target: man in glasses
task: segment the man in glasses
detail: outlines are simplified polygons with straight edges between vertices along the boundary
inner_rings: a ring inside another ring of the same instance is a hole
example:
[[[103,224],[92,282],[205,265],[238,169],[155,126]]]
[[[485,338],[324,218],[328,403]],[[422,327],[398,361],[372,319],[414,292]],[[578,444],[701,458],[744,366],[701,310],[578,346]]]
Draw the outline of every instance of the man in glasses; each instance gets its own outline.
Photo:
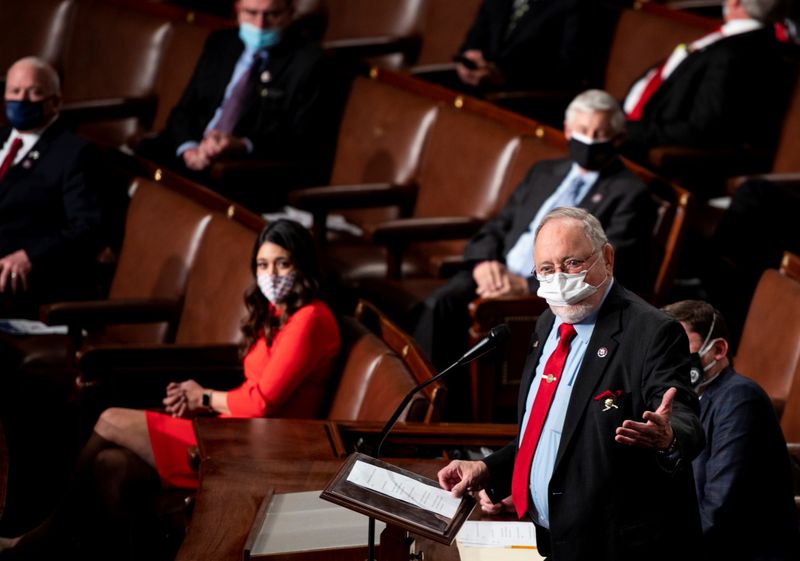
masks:
[[[483,509],[490,512],[514,508],[519,518],[535,523],[538,549],[543,556],[561,561],[644,559],[653,560],[696,559],[700,528],[690,462],[704,446],[696,396],[690,385],[686,335],[680,325],[621,286],[614,277],[615,253],[598,220],[584,209],[565,207],[553,210],[542,219],[535,236],[535,270],[540,284],[537,292],[550,306],[538,320],[522,375],[518,405],[519,438],[482,461],[453,461],[439,472],[439,483],[458,497],[466,492],[479,492]]]

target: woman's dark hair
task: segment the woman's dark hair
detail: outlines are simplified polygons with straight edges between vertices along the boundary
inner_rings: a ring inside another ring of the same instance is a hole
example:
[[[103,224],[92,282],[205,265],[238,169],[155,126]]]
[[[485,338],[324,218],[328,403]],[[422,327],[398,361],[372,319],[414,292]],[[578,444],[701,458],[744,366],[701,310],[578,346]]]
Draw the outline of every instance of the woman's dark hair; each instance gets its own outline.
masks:
[[[321,275],[317,259],[316,251],[312,237],[306,229],[296,222],[284,218],[270,223],[263,229],[258,238],[253,251],[251,265],[254,281],[245,294],[245,303],[248,313],[241,328],[244,338],[241,351],[244,356],[262,334],[266,337],[267,346],[271,344],[278,331],[295,311],[312,301],[319,295],[321,286]],[[271,307],[269,301],[264,297],[255,280],[258,251],[265,242],[273,243],[287,250],[296,275],[294,283],[286,297],[284,311],[280,316],[276,316],[270,311]]]

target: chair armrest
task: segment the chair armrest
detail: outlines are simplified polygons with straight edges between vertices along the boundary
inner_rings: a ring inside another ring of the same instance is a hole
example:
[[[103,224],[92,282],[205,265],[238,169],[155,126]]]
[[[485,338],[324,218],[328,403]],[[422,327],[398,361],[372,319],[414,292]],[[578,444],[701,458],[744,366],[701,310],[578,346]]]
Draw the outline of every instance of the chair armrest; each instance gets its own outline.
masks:
[[[403,246],[413,242],[458,239],[468,238],[474,235],[484,224],[485,220],[472,217],[453,216],[455,217],[448,217],[412,218],[391,220],[383,222],[376,227],[372,235],[372,242],[389,246]]]
[[[743,183],[749,180],[765,180],[789,188],[796,189],[800,188],[800,172],[790,172],[788,173],[775,173],[752,175],[747,175],[735,177],[728,180],[727,185],[727,191],[729,195],[733,195]]]
[[[113,120],[133,117],[140,118],[148,128],[154,117],[157,106],[157,97],[151,94],[150,96],[97,99],[77,101],[64,103],[60,111],[61,116],[72,124]]]
[[[559,102],[568,105],[570,101],[574,98],[577,92],[573,90],[500,90],[502,91],[491,92],[486,94],[486,100],[494,103],[503,104],[509,102],[534,102],[538,101],[555,102]]]
[[[371,241],[386,246],[387,278],[401,278],[403,255],[409,243],[418,242],[469,238],[478,231],[485,221],[481,219],[470,217],[433,217],[429,218],[411,218],[386,221],[378,225],[371,237]]]
[[[698,174],[702,177],[712,175],[720,177],[728,177],[768,170],[771,166],[772,158],[771,152],[767,149],[747,147],[717,148],[698,148],[682,146],[659,146],[648,150],[648,159],[651,164],[669,176],[679,175]]]
[[[40,313],[42,321],[51,325],[65,325],[80,327],[114,324],[148,323],[168,321],[174,321],[178,316],[180,307],[178,301],[174,299],[137,299],[118,299],[95,301],[81,301],[56,303],[42,306]]]
[[[415,184],[403,185],[388,183],[372,183],[368,184],[341,185],[307,188],[294,191],[289,195],[289,203],[294,206],[308,210],[313,216],[315,234],[319,243],[325,243],[327,236],[327,215],[331,209],[360,208],[366,208],[386,206],[398,206],[402,215],[410,213],[416,197],[417,189]]]
[[[418,48],[419,42],[419,37],[401,37],[385,35],[378,36],[324,40],[322,46],[325,51],[332,54],[356,58],[361,58],[392,53],[408,53]]]
[[[409,73],[414,76],[423,79],[428,75],[433,75],[448,72],[454,72],[457,65],[455,62],[444,62],[446,63],[441,63],[418,65],[413,66],[408,69]]]
[[[85,399],[100,410],[108,406],[141,407],[159,407],[168,383],[192,379],[202,386],[217,390],[229,390],[241,384],[244,378],[242,362],[238,353],[238,346],[231,344],[216,344],[212,345],[105,345],[85,348],[79,352],[77,358],[80,371],[78,386],[82,389]]]
[[[487,331],[499,323],[503,323],[508,316],[524,316],[537,317],[548,308],[545,300],[533,294],[522,296],[512,296],[488,299],[484,298],[477,298],[470,303],[468,309],[473,322],[473,329],[477,332]]]

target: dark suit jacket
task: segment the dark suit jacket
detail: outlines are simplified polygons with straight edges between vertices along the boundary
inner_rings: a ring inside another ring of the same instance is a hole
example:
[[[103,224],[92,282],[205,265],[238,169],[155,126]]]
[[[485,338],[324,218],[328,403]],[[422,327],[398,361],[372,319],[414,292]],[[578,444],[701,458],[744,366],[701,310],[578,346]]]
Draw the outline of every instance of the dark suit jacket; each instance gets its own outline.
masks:
[[[755,382],[727,368],[705,389],[700,401],[701,418],[707,441],[706,447],[693,462],[703,533],[704,560],[782,560],[797,559],[797,550],[792,555],[791,546],[797,539],[797,524],[794,506],[790,463],[781,429],[768,396]]]
[[[741,144],[769,147],[775,142],[791,84],[792,74],[782,61],[779,47],[771,26],[762,29],[723,38],[703,49],[689,55],[657,90],[645,106],[641,121],[628,121],[628,141],[633,148],[663,145],[677,145],[711,147],[735,146]]]
[[[635,290],[647,288],[647,254],[656,216],[655,204],[644,183],[618,161],[601,172],[600,176],[579,205],[598,218],[616,252],[615,271],[618,278]],[[495,260],[504,261],[506,255],[526,230],[544,202],[551,195],[566,176],[572,164],[571,160],[553,160],[540,162],[533,166],[498,215],[485,225],[470,241],[465,249],[465,260],[473,263],[485,260]]]
[[[24,248],[32,264],[31,281],[38,290],[59,292],[78,271],[82,263],[91,258],[104,242],[100,237],[102,214],[91,177],[94,164],[94,152],[88,142],[67,131],[58,120],[47,129],[21,162],[11,168],[0,184],[0,257]],[[11,132],[11,128],[0,128],[0,143],[5,143]]]
[[[484,0],[460,50],[477,49],[482,51],[485,59],[495,63],[502,71],[509,87],[538,86],[554,87],[561,84],[580,83],[587,73],[586,62],[588,41],[584,40],[588,29],[588,15],[594,0],[530,0],[529,9],[521,18],[507,39],[506,32],[512,10],[513,0]]]
[[[264,68],[270,75],[269,82],[256,84],[247,104],[247,108],[233,132],[237,136],[250,138],[254,145],[253,156],[274,159],[294,156],[302,149],[304,154],[312,153],[318,140],[315,134],[320,118],[318,114],[322,81],[322,53],[319,47],[306,42],[294,31],[288,30],[280,43],[271,49]],[[178,146],[185,142],[202,140],[205,128],[220,105],[236,64],[244,48],[238,36],[238,29],[229,29],[212,33],[207,40],[192,77],[178,104],[173,110],[161,138],[173,155]]]
[[[615,283],[599,311],[594,331],[571,395],[549,490],[550,532],[553,551],[548,551],[544,532],[537,528],[541,553],[562,561],[691,559],[699,538],[700,530],[690,462],[703,447],[703,434],[699,419],[697,398],[689,383],[688,341],[680,325]],[[644,412],[657,410],[665,390],[675,386],[678,391],[673,407],[671,424],[678,440],[681,459],[670,463],[655,451],[621,445],[614,441],[615,430],[626,419],[641,420]],[[539,317],[533,338],[532,349],[524,367],[518,404],[518,420],[522,422],[527,396],[544,343],[554,322],[554,315],[548,310]],[[517,442],[486,458],[496,498],[508,496]],[[623,392],[617,401],[618,408],[604,409],[604,402],[593,398],[606,391]]]

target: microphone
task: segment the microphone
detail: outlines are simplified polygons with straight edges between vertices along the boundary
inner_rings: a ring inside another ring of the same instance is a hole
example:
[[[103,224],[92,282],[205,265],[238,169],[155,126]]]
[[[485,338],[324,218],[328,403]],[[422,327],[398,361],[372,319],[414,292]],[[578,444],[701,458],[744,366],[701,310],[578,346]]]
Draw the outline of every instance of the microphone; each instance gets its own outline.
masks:
[[[507,324],[503,323],[492,328],[487,335],[470,349],[457,361],[456,365],[463,365],[483,356],[496,348],[500,344],[505,342],[508,338],[510,334],[510,330]]]
[[[456,368],[467,364],[495,349],[501,343],[506,341],[510,333],[508,325],[504,323],[492,328],[489,333],[454,363],[435,376],[412,389],[403,399],[383,428],[379,436],[378,443],[372,455],[377,459],[380,455],[382,446],[388,434],[405,408],[416,393],[430,384],[442,378]],[[369,516],[368,525],[368,561],[374,561],[375,527],[375,519]]]
[[[389,432],[405,408],[416,393],[434,382],[439,380],[448,374],[454,369],[467,364],[489,353],[507,340],[510,333],[508,325],[504,323],[492,328],[487,335],[471,348],[454,363],[430,379],[418,385],[409,392],[401,402],[390,419],[386,423],[379,436],[377,445],[374,452],[374,457],[379,458],[382,446]]]

